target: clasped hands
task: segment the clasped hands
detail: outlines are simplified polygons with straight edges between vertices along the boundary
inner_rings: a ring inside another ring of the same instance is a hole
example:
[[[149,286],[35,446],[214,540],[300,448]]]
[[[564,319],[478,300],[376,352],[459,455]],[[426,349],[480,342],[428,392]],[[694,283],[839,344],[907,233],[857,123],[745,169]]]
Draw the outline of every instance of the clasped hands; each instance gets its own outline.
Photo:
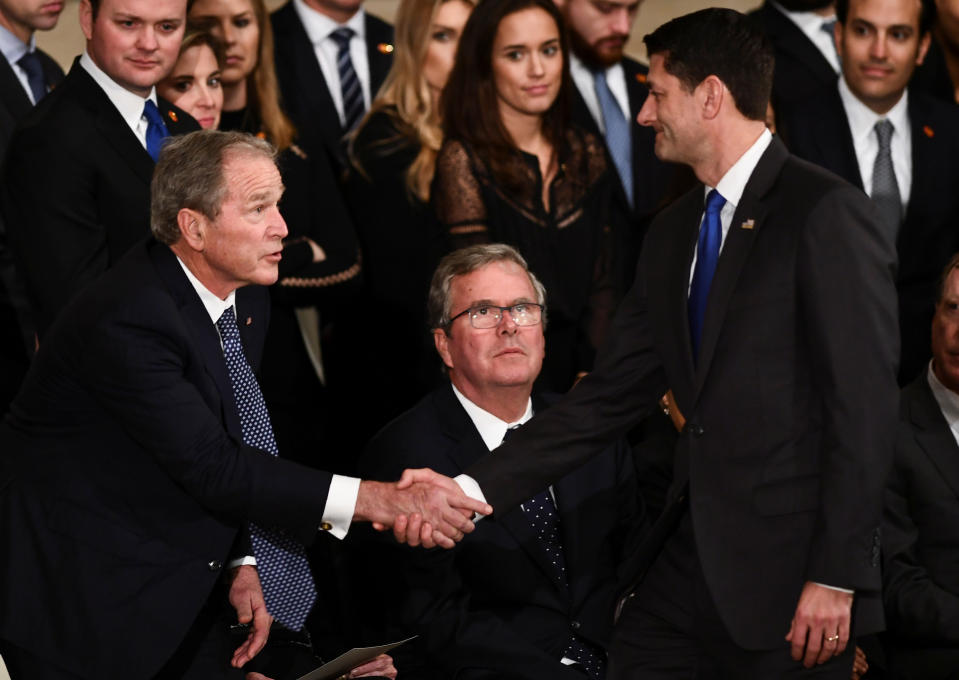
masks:
[[[474,514],[488,515],[493,511],[491,506],[466,496],[455,481],[427,468],[405,471],[397,483],[362,481],[353,520],[370,521],[376,529],[382,531],[392,527],[397,541],[415,546],[452,548],[464,535],[474,530],[473,520]]]

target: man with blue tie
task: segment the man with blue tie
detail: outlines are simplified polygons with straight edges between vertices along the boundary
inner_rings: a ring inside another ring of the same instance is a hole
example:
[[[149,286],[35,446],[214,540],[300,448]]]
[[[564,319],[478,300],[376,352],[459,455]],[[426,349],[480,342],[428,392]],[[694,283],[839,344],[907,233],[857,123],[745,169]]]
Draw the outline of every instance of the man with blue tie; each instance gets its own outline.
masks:
[[[3,210],[16,265],[25,284],[40,339],[68,300],[148,233],[149,184],[159,146],[165,136],[199,128],[193,119],[157,97],[154,86],[175,63],[186,20],[186,0],[83,0],[80,4],[80,22],[87,46],[62,83],[23,121],[11,141],[0,183]]]
[[[31,372],[0,432],[0,648],[14,680],[125,678],[132,680],[211,680],[244,677],[239,668],[259,653],[273,625],[300,631],[317,594],[302,548],[320,531],[342,539],[354,521],[377,521],[389,525],[398,510],[418,513],[447,536],[439,541],[448,547],[473,528],[466,515],[488,509],[459,495],[461,503],[438,503],[437,489],[456,485],[439,475],[410,495],[391,484],[364,481],[307,468],[278,458],[272,427],[256,377],[269,319],[268,285],[275,282],[287,229],[277,207],[284,189],[270,144],[241,133],[201,131],[173,140],[160,156],[152,188],[151,239],[145,239],[68,304],[40,347]],[[230,639],[230,625],[251,624],[238,641]]]
[[[898,352],[894,282],[895,248],[866,195],[832,174],[791,156],[764,125],[773,72],[773,49],[754,21],[730,9],[707,9],[674,19],[644,38],[650,55],[649,93],[638,120],[656,131],[657,156],[689,165],[701,183],[659,214],[648,231],[632,290],[622,302],[595,368],[559,403],[520,430],[492,456],[479,460],[457,481],[493,505],[497,517],[592,456],[650,411],[668,386],[687,421],[675,448],[672,482],[665,509],[642,553],[647,571],[623,609],[610,651],[610,678],[802,678],[819,663],[814,677],[847,679],[853,667],[853,637],[875,631],[882,624],[878,536],[883,486],[891,460],[897,402],[895,371]]]

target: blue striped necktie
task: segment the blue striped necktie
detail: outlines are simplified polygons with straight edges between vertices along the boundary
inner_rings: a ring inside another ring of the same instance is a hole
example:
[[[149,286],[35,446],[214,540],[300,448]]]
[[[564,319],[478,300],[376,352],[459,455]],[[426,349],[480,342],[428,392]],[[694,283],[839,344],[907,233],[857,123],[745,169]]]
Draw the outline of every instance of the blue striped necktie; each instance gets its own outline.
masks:
[[[266,528],[250,523],[249,529],[267,610],[279,623],[291,630],[301,630],[316,598],[316,591],[303,546],[280,530]],[[233,308],[229,306],[216,323],[223,343],[225,357],[237,409],[240,419],[244,444],[260,449],[276,457],[278,451],[265,402],[254,374],[246,359]]]
[[[354,34],[352,29],[345,27],[339,27],[330,34],[332,38],[338,45],[337,65],[343,102],[344,130],[349,131],[353,129],[363,116],[365,109],[362,89],[350,55],[350,41]]]

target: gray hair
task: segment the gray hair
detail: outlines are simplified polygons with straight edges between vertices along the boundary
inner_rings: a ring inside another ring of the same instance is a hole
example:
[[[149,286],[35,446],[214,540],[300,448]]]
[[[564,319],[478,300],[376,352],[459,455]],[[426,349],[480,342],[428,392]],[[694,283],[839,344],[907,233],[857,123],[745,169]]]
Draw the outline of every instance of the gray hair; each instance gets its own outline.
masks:
[[[176,217],[181,209],[193,209],[213,220],[218,215],[228,189],[223,170],[228,154],[244,154],[263,157],[275,162],[276,149],[268,142],[245,133],[204,130],[168,139],[161,150],[151,183],[151,230],[156,240],[168,245],[176,243],[181,235]]]
[[[496,262],[513,262],[525,271],[536,294],[536,302],[544,307],[542,322],[544,329],[546,324],[546,291],[544,286],[529,269],[526,261],[518,251],[511,246],[500,243],[469,246],[450,253],[441,260],[433,275],[428,296],[428,315],[431,328],[447,330],[452,312],[451,307],[451,289],[453,278],[460,276],[464,276]]]

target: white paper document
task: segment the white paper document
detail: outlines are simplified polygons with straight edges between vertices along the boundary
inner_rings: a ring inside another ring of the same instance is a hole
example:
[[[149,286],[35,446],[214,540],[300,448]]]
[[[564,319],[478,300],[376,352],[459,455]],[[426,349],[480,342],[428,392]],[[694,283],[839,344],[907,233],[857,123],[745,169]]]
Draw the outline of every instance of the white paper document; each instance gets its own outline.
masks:
[[[305,675],[301,676],[298,680],[334,680],[347,673],[354,668],[365,663],[390,650],[417,637],[413,636],[404,640],[373,647],[353,648],[331,661]]]

